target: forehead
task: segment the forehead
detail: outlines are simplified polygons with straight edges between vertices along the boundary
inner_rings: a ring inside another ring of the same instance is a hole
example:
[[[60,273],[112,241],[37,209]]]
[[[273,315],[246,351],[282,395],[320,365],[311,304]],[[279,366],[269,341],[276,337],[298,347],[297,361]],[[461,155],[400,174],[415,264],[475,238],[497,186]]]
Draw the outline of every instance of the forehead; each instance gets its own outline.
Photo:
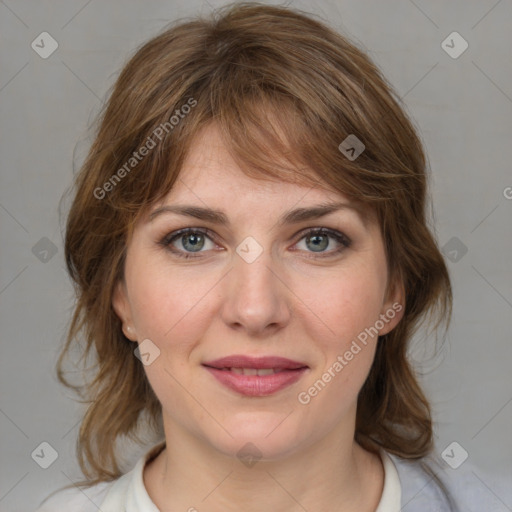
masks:
[[[234,159],[223,141],[219,131],[215,124],[211,124],[202,129],[193,140],[178,177],[174,186],[162,203],[180,198],[194,198],[198,201],[202,197],[211,197],[212,201],[216,203],[229,197],[237,198],[239,194],[245,194],[249,192],[251,197],[264,197],[273,196],[280,197],[282,204],[292,202],[303,197],[309,202],[349,200],[347,196],[329,187],[318,178],[311,169],[305,167],[288,170],[285,177],[279,178],[268,176],[263,173],[252,170],[247,174]],[[284,159],[275,157],[276,168],[285,165]]]

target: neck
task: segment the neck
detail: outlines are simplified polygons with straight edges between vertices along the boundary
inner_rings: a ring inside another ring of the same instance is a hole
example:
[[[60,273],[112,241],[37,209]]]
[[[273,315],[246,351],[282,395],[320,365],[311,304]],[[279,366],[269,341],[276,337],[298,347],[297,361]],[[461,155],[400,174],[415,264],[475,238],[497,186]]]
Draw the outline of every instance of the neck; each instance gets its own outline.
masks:
[[[243,462],[236,456],[229,456],[214,449],[192,434],[174,425],[166,439],[174,440],[153,461],[147,464],[144,473],[144,483],[151,498],[160,510],[208,510],[212,512],[228,512],[239,510],[242,503],[246,512],[257,512],[263,510],[286,512],[294,510],[335,510],[339,512],[375,512],[383,490],[384,472],[380,457],[365,450],[353,440],[353,435],[345,440],[337,430],[306,448],[276,459],[256,458],[253,464]]]

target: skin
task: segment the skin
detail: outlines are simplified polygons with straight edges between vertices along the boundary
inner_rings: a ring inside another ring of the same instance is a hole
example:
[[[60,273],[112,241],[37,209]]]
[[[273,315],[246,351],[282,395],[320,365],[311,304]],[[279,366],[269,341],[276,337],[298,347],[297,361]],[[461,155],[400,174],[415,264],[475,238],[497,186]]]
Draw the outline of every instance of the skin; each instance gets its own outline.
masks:
[[[365,329],[371,326],[397,302],[403,304],[403,289],[397,285],[389,295],[385,250],[376,219],[370,215],[367,226],[355,209],[342,209],[321,218],[279,227],[276,221],[289,209],[310,207],[326,201],[348,201],[344,195],[323,188],[257,180],[244,176],[225,148],[214,125],[210,125],[195,139],[175,187],[159,205],[186,204],[223,210],[231,223],[230,228],[169,212],[138,223],[128,244],[124,281],[119,282],[112,301],[127,337],[136,343],[149,338],[160,351],[160,356],[144,368],[151,385],[161,403],[167,448],[144,468],[144,482],[150,496],[160,510],[235,511],[243,504],[245,511],[304,511],[372,512],[377,508],[383,488],[384,473],[380,457],[367,451],[354,441],[357,396],[371,368],[378,339],[369,337],[368,344],[306,405],[299,403],[297,394],[310,388]],[[235,353],[255,356],[279,355],[305,363],[310,369],[297,383],[267,397],[245,397],[221,385],[200,363]],[[204,237],[196,253],[190,237],[181,235],[171,243],[175,250],[197,257],[182,259],[158,243],[167,235],[185,227],[211,229],[216,239]],[[352,245],[335,254],[341,244],[329,236],[320,249],[302,233],[305,229],[322,227],[338,231],[350,238]],[[248,264],[235,250],[248,235],[254,238],[264,250],[254,262]],[[256,464],[248,468],[236,454],[249,441],[263,454]],[[395,327],[403,313],[397,313],[378,333],[383,335]]]

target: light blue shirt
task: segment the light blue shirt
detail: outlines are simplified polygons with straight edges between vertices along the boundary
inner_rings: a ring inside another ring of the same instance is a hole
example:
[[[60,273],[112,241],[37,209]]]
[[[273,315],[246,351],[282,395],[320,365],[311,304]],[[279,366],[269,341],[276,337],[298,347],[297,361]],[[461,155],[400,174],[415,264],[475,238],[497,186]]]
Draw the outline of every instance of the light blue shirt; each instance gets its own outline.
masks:
[[[480,474],[479,470],[466,463],[456,469],[452,469],[439,457],[431,455],[417,461],[411,461],[390,455],[398,472],[401,485],[401,512],[510,512],[512,505],[512,478],[499,478]]]

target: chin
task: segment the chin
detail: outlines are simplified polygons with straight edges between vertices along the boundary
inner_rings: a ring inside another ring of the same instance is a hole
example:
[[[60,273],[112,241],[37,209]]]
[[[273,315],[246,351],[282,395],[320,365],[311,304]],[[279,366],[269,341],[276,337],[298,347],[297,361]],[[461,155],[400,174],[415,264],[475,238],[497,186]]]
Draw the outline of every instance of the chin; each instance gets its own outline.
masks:
[[[260,459],[275,460],[289,455],[298,449],[301,443],[296,434],[296,430],[290,431],[291,424],[287,423],[291,418],[284,421],[282,413],[277,414],[254,412],[250,414],[245,413],[243,418],[235,418],[228,424],[222,424],[229,434],[224,432],[215,439],[210,439],[211,445],[227,456],[237,458],[241,460],[247,458],[256,460]],[[260,413],[264,418],[256,418]]]

